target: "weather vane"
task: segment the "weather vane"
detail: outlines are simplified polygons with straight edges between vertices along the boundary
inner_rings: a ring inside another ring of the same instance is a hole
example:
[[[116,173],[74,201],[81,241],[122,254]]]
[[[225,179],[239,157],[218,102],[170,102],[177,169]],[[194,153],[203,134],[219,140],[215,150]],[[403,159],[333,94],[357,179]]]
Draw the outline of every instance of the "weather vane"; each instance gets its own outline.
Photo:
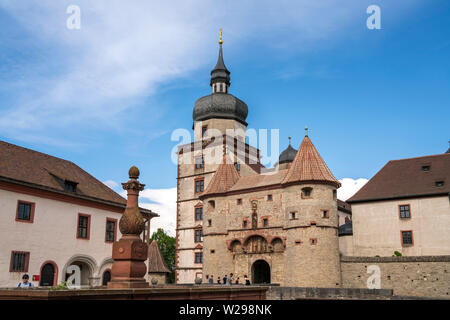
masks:
[[[222,36],[222,28],[220,28],[219,35],[220,35],[219,44],[222,44],[223,43]]]

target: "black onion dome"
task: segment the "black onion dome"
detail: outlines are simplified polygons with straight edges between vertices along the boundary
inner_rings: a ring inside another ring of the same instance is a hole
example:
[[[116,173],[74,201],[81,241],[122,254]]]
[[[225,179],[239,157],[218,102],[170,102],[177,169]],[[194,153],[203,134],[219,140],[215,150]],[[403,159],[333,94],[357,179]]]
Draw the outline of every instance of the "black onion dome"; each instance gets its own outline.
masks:
[[[198,99],[195,103],[193,113],[193,121],[204,121],[212,118],[233,119],[247,126],[246,120],[248,113],[248,108],[245,102],[230,94],[220,93],[214,93]]]
[[[289,146],[280,154],[279,159],[279,164],[288,163],[294,162],[293,161],[297,153],[297,149],[296,151],[289,143]]]

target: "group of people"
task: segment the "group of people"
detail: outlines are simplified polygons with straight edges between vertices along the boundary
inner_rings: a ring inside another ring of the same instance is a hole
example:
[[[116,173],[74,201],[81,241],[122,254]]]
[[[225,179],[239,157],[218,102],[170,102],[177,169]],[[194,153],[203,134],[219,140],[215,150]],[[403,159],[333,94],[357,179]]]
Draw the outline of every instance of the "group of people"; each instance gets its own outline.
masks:
[[[218,275],[216,280],[215,280],[213,275],[206,275],[206,278],[209,284],[227,284],[225,285],[240,284],[249,285],[251,284],[249,279],[248,279],[247,275],[244,275],[244,277],[243,282],[240,282],[240,278],[238,277],[234,277],[233,273],[228,274],[230,275],[226,275],[221,279]]]

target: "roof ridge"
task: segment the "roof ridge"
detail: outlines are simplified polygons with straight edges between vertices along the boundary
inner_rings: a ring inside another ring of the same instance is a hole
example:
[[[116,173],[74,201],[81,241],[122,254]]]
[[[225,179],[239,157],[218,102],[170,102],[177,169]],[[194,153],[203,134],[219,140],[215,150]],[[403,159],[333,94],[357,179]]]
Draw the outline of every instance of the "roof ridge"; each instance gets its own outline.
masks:
[[[68,162],[74,164],[72,161],[64,159],[60,157],[53,156],[49,154],[35,150],[21,146],[14,144],[1,140],[0,141],[0,142],[18,149],[22,149],[24,151],[42,155],[47,157],[56,159]]]
[[[411,160],[423,158],[432,157],[446,156],[450,156],[450,153],[441,153],[443,154],[438,154],[423,156],[407,158],[403,158],[399,159],[390,160],[387,162],[402,161],[407,160]]]

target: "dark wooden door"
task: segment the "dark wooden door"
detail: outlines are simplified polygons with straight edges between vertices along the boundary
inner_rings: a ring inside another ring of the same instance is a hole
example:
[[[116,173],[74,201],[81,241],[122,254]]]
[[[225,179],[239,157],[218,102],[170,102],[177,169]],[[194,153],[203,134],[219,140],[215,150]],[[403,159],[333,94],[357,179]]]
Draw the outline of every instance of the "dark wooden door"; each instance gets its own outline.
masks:
[[[48,263],[43,266],[40,277],[40,286],[52,286],[54,285],[54,281],[55,271],[54,266],[50,263]]]

